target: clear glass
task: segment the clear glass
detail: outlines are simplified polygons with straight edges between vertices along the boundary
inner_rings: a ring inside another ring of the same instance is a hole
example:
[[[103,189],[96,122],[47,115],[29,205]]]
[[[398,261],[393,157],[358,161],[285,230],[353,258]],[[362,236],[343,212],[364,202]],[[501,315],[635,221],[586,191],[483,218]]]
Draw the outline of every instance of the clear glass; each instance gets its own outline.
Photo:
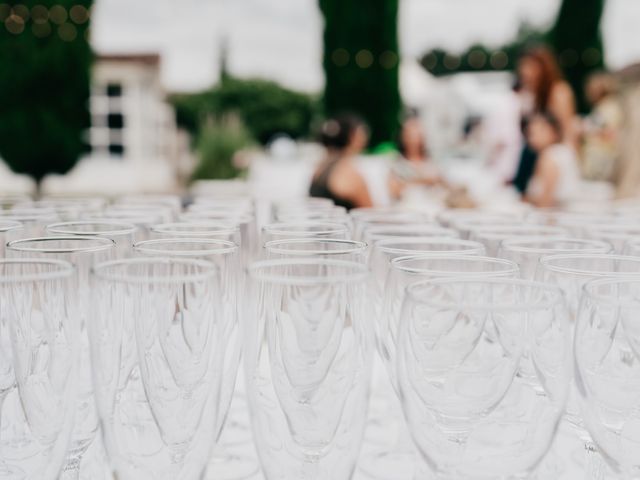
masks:
[[[439,213],[436,218],[443,225],[450,228],[454,228],[457,222],[463,222],[469,220],[477,220],[485,224],[502,224],[506,221],[510,221],[513,224],[517,224],[522,220],[523,216],[522,212],[514,211],[490,211],[474,209],[450,209]]]
[[[514,278],[518,276],[518,267],[514,263],[505,260],[467,255],[444,255],[440,256],[428,255],[422,256],[399,257],[391,261],[391,267],[384,286],[382,313],[376,318],[378,350],[385,366],[395,393],[399,395],[396,372],[397,342],[401,311],[407,287],[417,281],[432,278],[459,276],[469,278],[490,278],[505,277]],[[421,466],[416,462],[416,453],[401,415],[391,415],[395,401],[385,411],[385,418],[380,420],[388,425],[387,430],[398,432],[393,445],[380,450],[365,458],[362,463],[362,468],[370,477],[382,480],[391,478],[412,479],[419,473],[416,469]]]
[[[597,240],[590,240],[567,237],[524,237],[520,238],[513,238],[507,239],[502,242],[498,251],[498,257],[513,261],[519,265],[522,278],[532,280],[534,279],[540,258],[547,255],[576,253],[595,254],[604,254],[612,252],[612,247],[609,243]]]
[[[5,245],[10,241],[16,239],[19,235],[23,234],[24,228],[20,222],[14,221],[4,220],[0,219],[0,259],[5,257]]]
[[[219,269],[210,261],[188,258],[166,258],[155,257],[111,261],[94,266],[92,296],[93,316],[89,329],[94,386],[105,446],[115,475],[121,480],[189,480],[201,478],[214,445],[220,423],[219,402],[227,344],[222,310],[224,299],[218,281]]]
[[[638,430],[638,399],[640,395],[640,365],[638,358],[640,303],[640,279],[618,279],[595,280],[584,287],[577,321],[574,346],[576,370],[576,381],[584,423],[602,456],[620,478],[626,480],[637,479],[640,475],[640,445],[637,440]]]
[[[627,241],[623,252],[625,255],[636,256],[640,256],[640,238],[636,239],[631,239]]]
[[[196,223],[203,222],[216,222],[230,225],[239,229],[240,233],[241,260],[245,267],[257,253],[259,248],[258,235],[255,216],[248,214],[243,214],[228,212],[205,211],[207,212],[187,212],[180,215],[178,219],[182,222]]]
[[[494,226],[501,225],[506,227],[510,227],[521,223],[513,219],[513,218],[505,216],[505,217],[486,215],[487,216],[482,216],[463,218],[453,220],[451,227],[455,229],[459,232],[461,238],[468,239],[470,238],[472,232],[488,226]]]
[[[78,478],[83,456],[95,438],[98,428],[98,420],[93,397],[89,359],[89,348],[86,327],[90,317],[90,298],[89,269],[96,262],[105,261],[115,258],[116,254],[115,242],[109,238],[86,236],[53,236],[17,240],[7,243],[7,256],[25,258],[47,258],[67,261],[76,266],[75,273],[72,279],[73,296],[68,304],[78,329],[77,333],[80,343],[78,377],[79,387],[77,391],[77,409],[73,434],[63,480],[73,480]]]
[[[386,239],[380,240],[373,245],[370,257],[370,266],[374,279],[374,283],[378,290],[376,295],[377,303],[381,304],[382,293],[392,259],[404,256],[421,255],[485,255],[485,249],[483,245],[477,242],[452,238],[428,238]],[[379,307],[375,311],[380,312]]]
[[[366,422],[373,342],[369,296],[367,285],[369,276],[365,266],[352,262],[309,258],[266,261],[252,264],[249,269],[251,284],[248,300],[249,310],[244,327],[244,365],[255,441],[266,480],[349,480],[353,474],[361,444]]]
[[[564,409],[570,377],[571,359],[568,315],[562,293],[558,288],[528,281],[509,279],[488,279],[449,278],[423,281],[409,286],[403,307],[400,325],[397,371],[403,409],[415,443],[436,479],[526,479],[531,475],[550,449]]]
[[[21,234],[26,237],[36,237],[45,234],[45,228],[48,224],[60,221],[60,218],[54,213],[28,213],[20,214],[14,211],[0,210],[0,221],[12,221],[19,222],[23,227]]]
[[[363,240],[371,244],[373,244],[380,240],[387,239],[392,239],[413,238],[417,237],[426,238],[430,237],[445,238],[459,238],[458,232],[454,230],[436,225],[414,224],[405,224],[394,226],[384,226],[368,227],[363,230]]]
[[[240,245],[241,239],[240,230],[238,226],[232,223],[208,222],[175,222],[155,225],[150,228],[151,238],[203,238],[220,239],[230,241]]]
[[[508,226],[502,225],[490,226],[484,226],[471,230],[469,235],[469,239],[483,243],[487,250],[488,256],[498,256],[500,245],[505,240],[513,238],[540,237],[566,237],[569,233],[568,229],[562,227],[558,227],[541,225],[520,225]]]
[[[136,231],[136,226],[130,223],[120,222],[108,219],[100,220],[82,220],[51,224],[46,227],[46,231],[51,235],[74,236],[95,236],[111,239],[116,245],[117,256],[121,258],[127,256],[130,252],[133,244]]]
[[[636,239],[640,238],[640,226],[615,224],[607,224],[603,225],[597,225],[585,228],[586,233],[586,237],[602,240],[610,243],[613,247],[615,252],[619,254],[624,254],[627,243]]]
[[[2,413],[0,429],[0,478],[15,480],[56,480],[65,462],[73,428],[76,411],[77,374],[79,347],[77,317],[70,315],[70,305],[75,294],[72,280],[75,268],[68,262],[43,259],[1,259],[0,264],[0,409]]]
[[[355,215],[352,210],[350,214],[354,221],[354,237],[357,239],[363,239],[368,229],[380,227],[390,227],[408,225],[428,225],[439,226],[432,221],[430,216],[419,212],[403,211],[396,211],[384,213],[372,213]]]
[[[297,257],[318,257],[328,259],[344,260],[359,263],[366,265],[368,258],[368,247],[367,243],[352,240],[330,239],[306,239],[295,239],[275,240],[266,243],[264,247],[264,257],[269,260]]]
[[[295,238],[324,238],[347,239],[350,234],[347,226],[339,223],[321,222],[310,222],[275,223],[267,225],[262,228],[261,243],[263,245],[267,242],[274,240],[279,240]]]

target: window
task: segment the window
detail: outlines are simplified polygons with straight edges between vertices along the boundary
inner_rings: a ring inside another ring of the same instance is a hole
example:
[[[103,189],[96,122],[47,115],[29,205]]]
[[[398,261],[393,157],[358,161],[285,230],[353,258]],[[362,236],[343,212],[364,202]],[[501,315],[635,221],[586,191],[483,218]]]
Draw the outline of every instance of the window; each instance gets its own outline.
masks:
[[[125,89],[122,84],[115,82],[110,82],[101,85],[97,85],[92,88],[91,108],[92,120],[89,142],[89,151],[98,156],[104,155],[119,158],[124,157],[126,153],[125,132],[127,123],[124,110],[126,102]]]
[[[109,129],[114,130],[124,129],[124,117],[122,113],[109,113],[107,117],[107,124]]]

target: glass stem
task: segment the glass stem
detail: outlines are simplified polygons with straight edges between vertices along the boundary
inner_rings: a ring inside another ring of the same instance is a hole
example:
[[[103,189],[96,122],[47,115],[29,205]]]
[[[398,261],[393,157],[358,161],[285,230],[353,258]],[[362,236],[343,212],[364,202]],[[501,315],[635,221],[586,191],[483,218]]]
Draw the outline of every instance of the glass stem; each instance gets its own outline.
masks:
[[[604,480],[605,477],[604,464],[595,445],[591,442],[587,442],[585,445],[585,480]]]

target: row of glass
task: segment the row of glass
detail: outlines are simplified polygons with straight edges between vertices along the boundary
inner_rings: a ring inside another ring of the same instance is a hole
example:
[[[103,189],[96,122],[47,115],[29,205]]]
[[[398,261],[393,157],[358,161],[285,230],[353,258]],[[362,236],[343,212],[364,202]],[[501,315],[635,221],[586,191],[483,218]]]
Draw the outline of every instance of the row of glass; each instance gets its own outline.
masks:
[[[607,222],[595,215],[559,212],[501,213],[454,211],[432,218],[422,213],[363,208],[349,213],[320,199],[276,203],[268,214],[272,222],[256,232],[256,204],[245,198],[201,197],[184,210],[174,196],[121,199],[110,205],[71,199],[15,202],[0,214],[0,243],[7,246],[0,264],[0,480],[79,478],[84,455],[100,431],[111,469],[120,480],[201,479],[226,423],[234,392],[241,351],[254,440],[266,479],[349,479],[353,474],[366,427],[374,349],[380,352],[414,443],[431,479],[525,478],[536,470],[549,450],[562,418],[574,425],[579,436],[618,473],[632,479],[640,473],[636,407],[640,390],[634,309],[639,307],[640,267],[631,206],[607,214]],[[408,478],[414,477],[415,463],[403,463]],[[213,478],[227,479],[224,463]]]

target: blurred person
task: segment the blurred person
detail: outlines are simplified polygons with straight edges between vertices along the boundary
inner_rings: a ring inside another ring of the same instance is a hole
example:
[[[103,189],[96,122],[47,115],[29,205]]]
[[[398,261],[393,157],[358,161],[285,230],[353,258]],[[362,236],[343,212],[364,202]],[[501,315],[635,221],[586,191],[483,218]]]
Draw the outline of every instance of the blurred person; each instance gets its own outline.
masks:
[[[328,120],[322,125],[320,139],[327,152],[326,156],[314,173],[309,191],[310,196],[328,198],[334,201],[335,205],[344,206],[347,210],[373,206],[370,194],[364,178],[358,171],[353,161],[366,147],[368,143],[368,132],[364,122],[354,115],[344,114]]]
[[[575,196],[580,187],[581,179],[575,149],[563,142],[562,131],[562,124],[552,113],[546,112],[533,114],[529,121],[526,129],[527,143],[537,155],[536,166],[525,195],[525,200],[538,207],[550,207],[561,206]]]
[[[423,185],[432,186],[442,182],[441,176],[430,157],[427,144],[419,117],[412,113],[406,118],[401,127],[397,143],[399,155],[392,165],[389,180],[389,188],[392,198],[399,198],[408,186],[415,185]]]
[[[586,97],[592,107],[592,112],[582,121],[582,134],[583,138],[582,151],[582,164],[584,176],[591,180],[611,181],[620,153],[619,137],[623,124],[623,115],[622,106],[617,94],[617,83],[614,76],[605,72],[597,72],[588,78],[585,87]]]
[[[549,112],[558,120],[561,134],[561,141],[571,148],[577,150],[577,137],[575,96],[569,84],[564,80],[559,66],[553,53],[547,47],[536,47],[524,52],[519,60],[517,68],[517,82],[516,89],[521,101],[521,115],[525,129],[527,120],[531,115],[542,112]],[[515,188],[521,192],[525,192],[536,167],[537,151],[526,144],[522,151],[517,172],[512,182]]]

